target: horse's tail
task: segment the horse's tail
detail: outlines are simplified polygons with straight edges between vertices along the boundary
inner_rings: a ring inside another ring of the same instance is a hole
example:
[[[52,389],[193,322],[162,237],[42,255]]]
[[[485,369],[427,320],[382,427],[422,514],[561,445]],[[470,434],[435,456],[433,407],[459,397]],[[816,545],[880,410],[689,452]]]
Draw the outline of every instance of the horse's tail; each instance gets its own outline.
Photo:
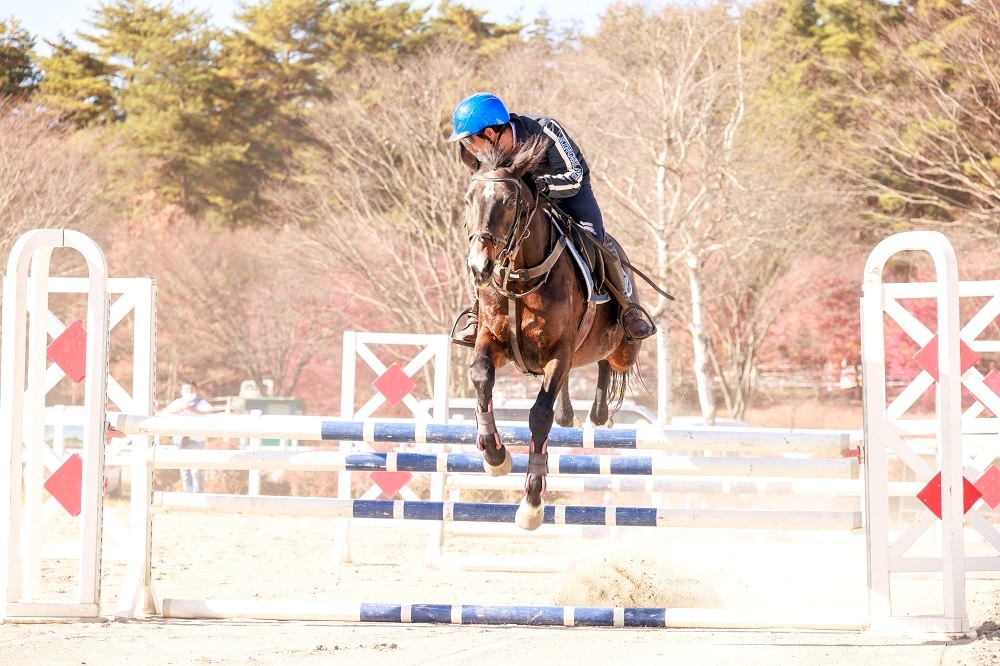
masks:
[[[627,370],[621,372],[612,370],[608,388],[607,396],[609,411],[612,415],[618,411],[623,403],[626,391],[630,389],[634,391],[637,386],[645,393],[649,393],[641,374],[638,358],[635,363]]]

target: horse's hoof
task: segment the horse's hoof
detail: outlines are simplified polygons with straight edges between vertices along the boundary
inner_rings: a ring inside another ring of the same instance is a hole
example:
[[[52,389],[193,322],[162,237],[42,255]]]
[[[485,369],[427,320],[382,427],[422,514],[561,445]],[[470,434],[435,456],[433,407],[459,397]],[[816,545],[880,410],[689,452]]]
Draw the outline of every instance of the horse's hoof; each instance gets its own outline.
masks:
[[[581,428],[582,424],[580,420],[575,416],[574,415],[573,422],[573,427],[576,428]]]
[[[515,516],[515,522],[517,526],[525,530],[532,531],[538,528],[544,522],[544,502],[542,502],[536,507],[530,505],[525,496],[521,501]]]
[[[490,464],[489,460],[484,455],[483,462],[484,469],[487,474],[495,477],[507,475],[512,470],[512,458],[507,449],[503,448],[504,459],[500,464],[495,466]]]

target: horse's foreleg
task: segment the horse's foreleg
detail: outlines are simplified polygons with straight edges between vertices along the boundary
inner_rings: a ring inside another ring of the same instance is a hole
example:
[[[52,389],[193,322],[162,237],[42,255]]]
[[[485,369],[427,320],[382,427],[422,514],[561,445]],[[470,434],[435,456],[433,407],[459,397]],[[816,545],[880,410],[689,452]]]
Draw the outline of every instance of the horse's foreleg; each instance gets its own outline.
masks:
[[[610,363],[606,360],[600,360],[598,363],[598,376],[594,402],[591,409],[588,425],[603,426],[608,422],[608,414],[609,412],[607,392],[611,377],[611,368]]]
[[[529,426],[531,433],[531,439],[525,488],[525,494],[516,513],[516,524],[523,529],[530,530],[536,529],[542,524],[544,517],[544,504],[542,496],[546,486],[545,478],[547,473],[547,441],[554,417],[554,405],[557,394],[566,382],[570,366],[571,351],[567,351],[564,358],[554,358],[545,365],[542,387],[529,414]]]
[[[496,427],[492,404],[492,394],[497,363],[495,350],[491,344],[481,345],[477,344],[474,360],[470,367],[470,378],[477,391],[477,442],[479,449],[484,452],[484,471],[493,476],[503,476],[510,472],[512,465],[512,459],[503,444]]]
[[[555,405],[555,422],[562,427],[580,427],[580,423],[575,414],[570,397],[567,380],[558,394]]]

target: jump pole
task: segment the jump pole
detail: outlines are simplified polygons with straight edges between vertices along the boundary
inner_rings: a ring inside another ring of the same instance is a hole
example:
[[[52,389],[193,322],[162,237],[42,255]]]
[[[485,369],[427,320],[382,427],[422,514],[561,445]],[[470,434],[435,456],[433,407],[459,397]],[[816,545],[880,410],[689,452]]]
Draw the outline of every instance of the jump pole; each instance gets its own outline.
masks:
[[[438,624],[552,626],[579,627],[630,627],[690,629],[791,629],[857,631],[867,628],[867,618],[862,614],[822,612],[778,612],[755,609],[702,609],[542,606],[361,603],[338,603],[307,601],[283,602],[227,600],[163,599],[162,616],[168,618],[203,619],[257,619],[375,623],[415,623]]]
[[[264,433],[276,439],[297,439],[307,441],[343,441],[392,444],[411,443],[431,445],[451,445],[476,446],[476,426],[434,423],[425,421],[395,422],[370,419],[352,420],[318,416],[283,416],[207,415],[203,417],[127,415],[112,415],[112,425],[122,432],[149,435],[175,434],[182,435],[200,434],[215,437],[254,437]],[[827,457],[842,457],[852,450],[852,440],[850,432],[776,429],[720,428],[682,428],[643,426],[634,428],[594,429],[552,427],[548,446],[599,449],[736,452],[750,455],[762,453],[793,453]],[[531,436],[529,427],[497,425],[504,444],[511,446],[528,446]]]

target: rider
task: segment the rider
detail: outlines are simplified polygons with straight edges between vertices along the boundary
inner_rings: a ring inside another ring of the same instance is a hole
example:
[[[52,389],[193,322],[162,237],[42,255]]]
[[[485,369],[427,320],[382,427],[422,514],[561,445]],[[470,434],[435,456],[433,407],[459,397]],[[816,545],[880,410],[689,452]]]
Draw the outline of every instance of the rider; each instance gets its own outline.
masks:
[[[541,194],[558,202],[559,207],[600,242],[607,244],[601,212],[590,182],[590,170],[582,152],[556,120],[542,115],[525,115],[511,114],[499,98],[489,93],[476,93],[461,101],[453,114],[453,132],[448,141],[462,141],[464,146],[475,154],[483,151],[488,144],[508,148],[535,135],[544,134],[553,141],[546,158],[532,173]],[[628,307],[622,309],[620,321],[628,337],[634,340],[648,338],[656,329],[635,303],[628,301]],[[474,290],[473,305],[469,311],[466,326],[453,336],[456,343],[473,346],[478,324],[478,298]],[[607,271],[607,278],[627,299],[624,277],[619,263],[616,259]]]

